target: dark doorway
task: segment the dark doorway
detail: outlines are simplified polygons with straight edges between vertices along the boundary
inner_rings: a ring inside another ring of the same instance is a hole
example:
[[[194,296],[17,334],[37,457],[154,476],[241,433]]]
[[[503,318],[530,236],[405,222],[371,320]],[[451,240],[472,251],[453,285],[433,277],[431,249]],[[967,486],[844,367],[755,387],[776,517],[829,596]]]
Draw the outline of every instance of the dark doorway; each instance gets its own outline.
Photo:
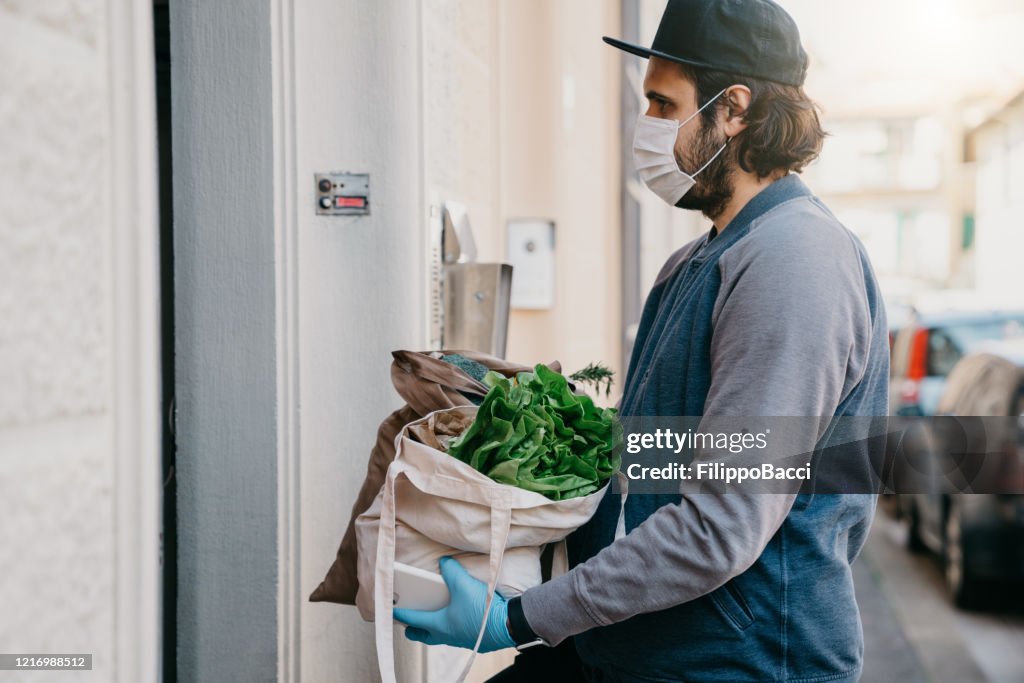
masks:
[[[176,657],[177,629],[177,522],[175,459],[176,452],[174,428],[174,333],[173,222],[171,136],[171,70],[169,0],[153,0],[157,129],[160,227],[161,357],[162,405],[164,416],[162,434],[163,510],[161,567],[162,574],[162,680],[166,683],[177,681]]]

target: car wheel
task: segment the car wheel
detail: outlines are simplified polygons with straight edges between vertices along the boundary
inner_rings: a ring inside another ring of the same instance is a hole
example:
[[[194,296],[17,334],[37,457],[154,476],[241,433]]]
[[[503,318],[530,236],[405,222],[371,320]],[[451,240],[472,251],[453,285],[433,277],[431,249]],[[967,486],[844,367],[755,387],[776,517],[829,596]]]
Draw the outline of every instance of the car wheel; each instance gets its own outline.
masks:
[[[908,522],[907,549],[912,553],[917,554],[926,553],[928,549],[921,537],[919,515],[915,504],[908,504],[905,512]]]
[[[944,532],[944,551],[943,555],[946,583],[951,597],[955,605],[962,608],[970,608],[976,606],[979,586],[977,580],[970,575],[964,551],[962,519],[958,504],[951,502],[946,516]]]

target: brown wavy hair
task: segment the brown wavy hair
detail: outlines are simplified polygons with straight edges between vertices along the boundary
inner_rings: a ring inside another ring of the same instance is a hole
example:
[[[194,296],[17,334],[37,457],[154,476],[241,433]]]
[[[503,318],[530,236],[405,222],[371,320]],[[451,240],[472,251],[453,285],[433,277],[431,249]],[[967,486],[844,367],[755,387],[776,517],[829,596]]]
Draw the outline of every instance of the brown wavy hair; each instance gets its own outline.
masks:
[[[808,97],[802,86],[793,86],[711,70],[694,68],[687,65],[678,64],[685,77],[696,85],[698,106],[702,106],[718,93],[732,85],[745,85],[751,91],[750,106],[742,117],[748,126],[736,139],[736,157],[741,168],[748,173],[752,172],[763,178],[778,170],[800,172],[819,156],[826,133],[820,122],[820,106]],[[701,112],[704,127],[714,125],[718,108],[727,104],[724,98]]]

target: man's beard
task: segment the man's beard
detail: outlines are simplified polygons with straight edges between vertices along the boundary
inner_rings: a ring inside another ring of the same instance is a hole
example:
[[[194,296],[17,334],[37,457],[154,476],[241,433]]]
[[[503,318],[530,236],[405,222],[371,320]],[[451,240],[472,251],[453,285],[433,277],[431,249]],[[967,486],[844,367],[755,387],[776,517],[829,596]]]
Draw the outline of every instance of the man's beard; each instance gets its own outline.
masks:
[[[733,191],[731,180],[732,161],[734,156],[733,151],[727,146],[696,178],[694,187],[676,203],[677,207],[690,210],[698,210],[711,219],[721,214],[732,197]],[[688,172],[696,171],[717,153],[728,140],[726,136],[718,134],[714,126],[707,126],[701,118],[701,128],[687,158],[682,158],[677,149],[675,156],[680,167]]]

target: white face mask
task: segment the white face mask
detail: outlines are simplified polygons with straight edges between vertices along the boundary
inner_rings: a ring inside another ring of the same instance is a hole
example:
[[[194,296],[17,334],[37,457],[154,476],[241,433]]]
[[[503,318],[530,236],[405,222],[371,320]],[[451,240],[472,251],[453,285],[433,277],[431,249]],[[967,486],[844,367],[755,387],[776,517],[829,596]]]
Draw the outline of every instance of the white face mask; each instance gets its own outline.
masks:
[[[675,158],[675,146],[679,129],[695,117],[705,108],[726,91],[722,90],[692,115],[682,122],[674,120],[641,115],[636,124],[633,148],[634,159],[636,168],[645,185],[667,203],[675,206],[695,184],[695,177],[720,155],[731,138],[727,138],[726,142],[707,162],[691,175],[680,170]]]

